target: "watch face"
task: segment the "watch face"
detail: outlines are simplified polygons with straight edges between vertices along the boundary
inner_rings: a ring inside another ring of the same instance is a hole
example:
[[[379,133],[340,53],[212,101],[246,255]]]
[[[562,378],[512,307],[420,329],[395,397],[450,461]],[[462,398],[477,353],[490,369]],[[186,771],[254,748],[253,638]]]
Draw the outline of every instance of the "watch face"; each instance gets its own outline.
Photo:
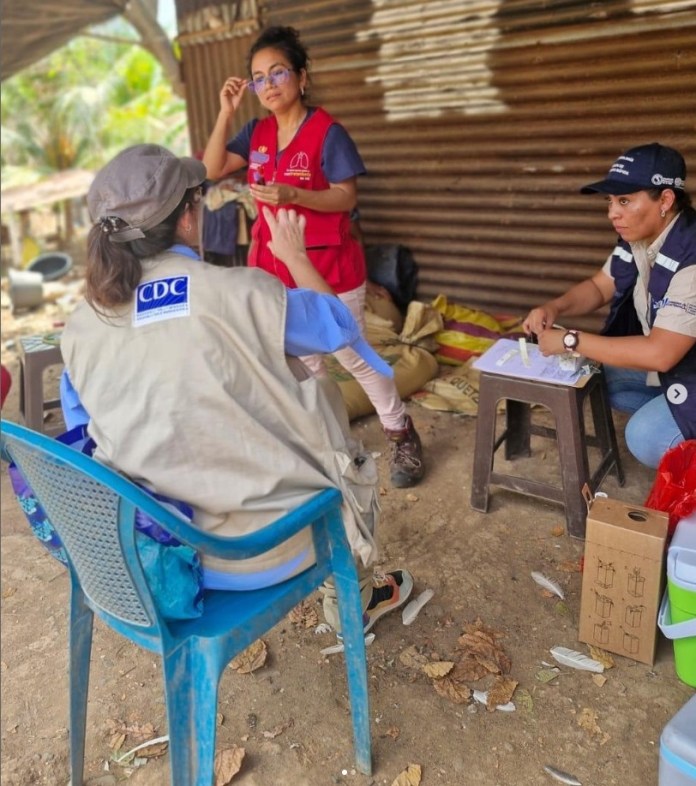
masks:
[[[567,349],[572,350],[576,348],[578,343],[578,338],[577,334],[569,332],[564,335],[563,340],[564,347]]]

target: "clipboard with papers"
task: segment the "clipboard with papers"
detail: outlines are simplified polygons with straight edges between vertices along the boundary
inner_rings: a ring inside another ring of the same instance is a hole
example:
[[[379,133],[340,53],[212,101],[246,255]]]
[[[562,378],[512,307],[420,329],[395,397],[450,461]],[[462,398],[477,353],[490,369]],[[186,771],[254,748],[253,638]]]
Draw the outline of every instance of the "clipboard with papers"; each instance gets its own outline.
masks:
[[[582,387],[596,369],[588,360],[582,365],[576,362],[568,363],[561,362],[558,356],[543,356],[537,345],[527,342],[522,339],[517,340],[501,338],[482,355],[473,362],[472,367],[483,372],[532,380],[553,384]]]

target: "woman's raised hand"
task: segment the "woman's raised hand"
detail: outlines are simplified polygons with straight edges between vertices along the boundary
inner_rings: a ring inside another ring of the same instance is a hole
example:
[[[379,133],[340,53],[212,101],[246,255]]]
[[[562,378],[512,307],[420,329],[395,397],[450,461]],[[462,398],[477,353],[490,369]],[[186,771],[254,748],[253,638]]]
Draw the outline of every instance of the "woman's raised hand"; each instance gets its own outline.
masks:
[[[305,216],[299,215],[293,210],[279,210],[275,215],[268,207],[263,207],[263,212],[269,227],[272,239],[268,245],[273,254],[291,268],[298,258],[303,261],[307,259],[304,235],[306,220]]]
[[[312,264],[306,252],[304,236],[306,221],[305,215],[298,215],[294,209],[287,210],[281,207],[275,213],[270,208],[264,205],[262,211],[270,230],[272,240],[268,244],[270,251],[280,260],[285,263],[297,286],[301,288],[311,289],[322,293],[333,294],[332,290],[325,280]]]
[[[219,95],[221,110],[231,115],[236,111],[244,95],[245,90],[249,80],[238,77],[229,77],[224,83]]]

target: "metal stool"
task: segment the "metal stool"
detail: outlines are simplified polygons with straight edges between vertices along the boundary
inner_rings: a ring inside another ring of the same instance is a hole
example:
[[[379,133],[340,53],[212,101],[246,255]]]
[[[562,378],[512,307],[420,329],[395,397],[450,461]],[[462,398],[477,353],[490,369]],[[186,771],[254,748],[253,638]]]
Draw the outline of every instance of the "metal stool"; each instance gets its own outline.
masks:
[[[529,496],[563,504],[565,508],[568,534],[584,539],[587,508],[581,489],[586,482],[593,494],[610,471],[616,475],[619,485],[623,486],[624,478],[603,374],[597,373],[583,379],[574,387],[482,372],[480,377],[479,402],[471,497],[471,508],[487,513],[490,483]],[[562,489],[550,484],[499,472],[493,470],[495,450],[505,442],[505,458],[509,460],[530,455],[530,434],[557,439],[562,480]],[[556,429],[531,424],[531,407],[535,403],[550,409],[555,421]],[[496,440],[496,413],[499,400],[506,401],[506,427],[501,436]],[[583,405],[587,395],[590,400],[595,436],[586,436],[585,431]],[[594,473],[590,476],[587,449],[588,445],[601,448],[602,458]]]
[[[60,398],[44,400],[43,374],[46,368],[55,365],[64,365],[60,349],[60,332],[20,337],[19,376],[19,409],[24,422],[30,428],[39,432],[49,432],[58,431],[59,427],[44,429],[44,411],[60,407]]]

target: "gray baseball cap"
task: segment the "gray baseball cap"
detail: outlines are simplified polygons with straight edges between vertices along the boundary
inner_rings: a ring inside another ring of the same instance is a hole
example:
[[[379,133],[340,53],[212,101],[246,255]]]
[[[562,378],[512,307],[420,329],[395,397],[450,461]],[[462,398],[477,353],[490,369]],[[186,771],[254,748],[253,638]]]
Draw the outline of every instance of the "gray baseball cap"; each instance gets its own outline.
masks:
[[[179,158],[166,148],[153,144],[138,144],[122,151],[98,172],[88,192],[87,201],[90,214],[94,222],[113,217],[121,219],[128,225],[110,233],[109,238],[112,242],[127,242],[145,237],[144,231],[157,226],[173,212],[182,200],[187,190],[203,183],[206,178],[206,169],[203,163],[191,157]]]

